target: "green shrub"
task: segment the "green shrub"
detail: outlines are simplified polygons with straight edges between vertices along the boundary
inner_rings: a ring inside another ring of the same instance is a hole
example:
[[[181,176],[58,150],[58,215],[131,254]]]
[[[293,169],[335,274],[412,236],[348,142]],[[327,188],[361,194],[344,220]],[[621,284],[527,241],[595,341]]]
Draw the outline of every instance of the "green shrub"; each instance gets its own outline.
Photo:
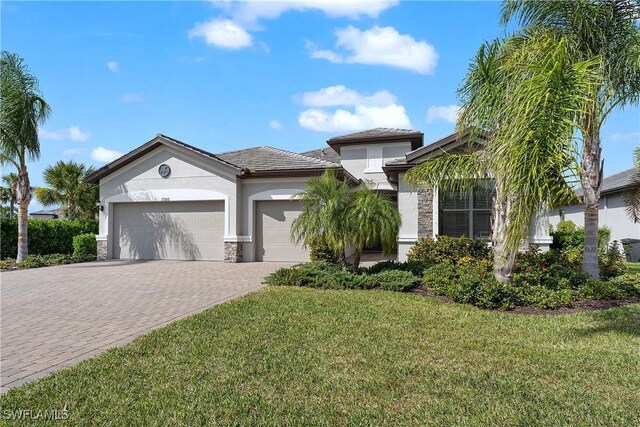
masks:
[[[408,254],[408,261],[428,266],[444,263],[455,264],[462,258],[468,258],[476,260],[491,260],[491,250],[486,241],[480,240],[475,240],[464,237],[455,238],[457,237],[439,236],[437,240],[431,239],[422,239],[415,245],[410,250]]]
[[[401,292],[406,291],[414,287],[418,281],[417,277],[410,272],[397,270],[390,270],[388,271],[384,271],[368,276],[369,275],[364,275],[367,279],[367,285],[371,288],[379,288],[385,290]]]
[[[14,258],[7,258],[1,261],[0,262],[0,270],[19,269],[26,269],[43,267],[47,266],[67,264],[90,261],[95,260],[95,256],[86,257],[82,257],[66,254],[50,254],[46,255],[29,255],[26,260],[18,264]]]
[[[601,279],[605,280],[624,274],[627,269],[625,261],[626,259],[620,248],[618,241],[613,241],[607,248],[607,250],[603,253],[599,254],[599,270]]]
[[[529,286],[526,288],[521,288],[522,303],[521,305],[552,309],[563,307],[570,307],[576,296],[576,291],[569,289],[550,289],[543,286]]]
[[[449,294],[452,282],[456,280],[457,277],[454,265],[449,264],[437,264],[425,270],[423,277],[423,282],[427,288],[433,291],[436,295],[453,296]]]
[[[28,244],[29,254],[35,255],[62,254],[72,254],[74,249],[73,246],[73,237],[77,235],[90,233],[94,235],[98,233],[98,220],[92,220],[80,219],[71,221],[65,220],[56,220],[28,219]],[[17,256],[17,218],[2,218],[0,221],[0,258],[4,259]]]
[[[583,251],[585,234],[584,228],[578,227],[571,221],[562,221],[557,224],[556,230],[550,233],[553,239],[551,246],[552,249],[556,249],[562,252],[573,249],[577,249],[580,253]],[[606,227],[602,227],[598,229],[598,243],[600,250],[605,251],[610,241],[610,230]]]
[[[271,285],[298,286],[325,289],[368,289],[379,288],[387,290],[400,291],[408,290],[416,284],[418,278],[409,272],[394,270],[384,271],[374,274],[363,273],[357,274],[343,270],[335,264],[324,262],[309,262],[286,268],[279,269],[265,278],[264,282]]]
[[[580,290],[580,295],[585,298],[592,299],[620,299],[635,296],[640,296],[640,274],[631,274],[627,273],[610,279],[601,281],[589,280],[585,284]]]
[[[95,258],[97,254],[97,243],[96,238],[94,234],[79,234],[81,235],[74,236],[72,242],[74,250],[72,256],[84,259],[89,258]]]
[[[385,271],[403,271],[410,272],[416,276],[420,277],[428,266],[424,264],[417,262],[403,262],[399,263],[394,261],[383,261],[375,264],[370,267],[363,269],[363,273],[368,274],[376,274]]]
[[[311,261],[328,262],[333,263],[337,263],[337,258],[335,253],[331,249],[324,238],[319,237],[308,242],[308,244],[310,251],[310,257]]]

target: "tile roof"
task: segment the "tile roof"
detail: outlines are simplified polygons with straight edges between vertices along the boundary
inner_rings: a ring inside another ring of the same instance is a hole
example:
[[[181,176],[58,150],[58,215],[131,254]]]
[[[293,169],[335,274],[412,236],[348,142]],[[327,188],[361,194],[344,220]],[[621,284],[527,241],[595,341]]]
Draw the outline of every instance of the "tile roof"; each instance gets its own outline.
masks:
[[[340,155],[333,149],[329,147],[325,147],[327,148],[323,148],[307,151],[299,154],[306,156],[335,163],[340,163]]]
[[[602,182],[601,193],[610,193],[627,189],[640,181],[640,176],[635,168],[632,168],[604,178]],[[576,190],[577,196],[581,197],[583,194],[582,188]]]
[[[376,128],[362,131],[344,135],[337,136],[328,140],[331,141],[340,141],[364,139],[384,138],[393,137],[400,137],[405,136],[410,137],[420,136],[424,135],[420,131],[411,129],[383,128]]]
[[[237,167],[251,171],[249,172],[264,171],[318,169],[332,167],[340,167],[340,164],[311,157],[276,148],[264,146],[245,149],[217,154],[215,156],[220,159]]]

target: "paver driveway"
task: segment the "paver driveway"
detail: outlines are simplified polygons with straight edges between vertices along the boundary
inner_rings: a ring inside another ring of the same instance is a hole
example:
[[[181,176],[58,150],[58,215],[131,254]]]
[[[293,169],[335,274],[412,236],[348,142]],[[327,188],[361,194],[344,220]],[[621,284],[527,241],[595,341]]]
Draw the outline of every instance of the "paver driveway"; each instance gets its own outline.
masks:
[[[235,298],[260,288],[263,277],[284,264],[280,263],[258,263],[232,264],[198,261],[104,261],[8,272],[0,274],[0,370],[2,391],[43,376],[103,352],[112,347],[122,345],[151,330],[193,313],[201,311],[215,304]]]

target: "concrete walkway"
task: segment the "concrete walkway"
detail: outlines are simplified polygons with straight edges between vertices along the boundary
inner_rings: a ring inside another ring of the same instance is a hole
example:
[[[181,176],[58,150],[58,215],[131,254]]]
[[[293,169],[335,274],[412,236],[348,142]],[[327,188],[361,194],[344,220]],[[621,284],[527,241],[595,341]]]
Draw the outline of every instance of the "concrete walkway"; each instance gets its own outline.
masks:
[[[232,264],[198,261],[103,261],[0,273],[0,387],[2,392],[101,353],[112,347],[128,343],[136,337],[181,318],[261,288],[262,278],[285,263],[258,263]]]

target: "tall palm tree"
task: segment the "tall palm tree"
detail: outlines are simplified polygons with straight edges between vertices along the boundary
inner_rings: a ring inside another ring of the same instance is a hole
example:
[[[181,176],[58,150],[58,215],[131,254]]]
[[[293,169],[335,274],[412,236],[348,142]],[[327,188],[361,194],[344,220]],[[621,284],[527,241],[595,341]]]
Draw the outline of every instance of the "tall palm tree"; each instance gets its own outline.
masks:
[[[506,25],[515,20],[524,27],[522,34],[537,28],[566,39],[570,48],[567,52],[568,59],[575,62],[592,60],[597,61],[596,71],[601,81],[587,96],[587,109],[581,116],[577,127],[582,135],[582,147],[580,179],[582,185],[585,222],[585,240],[583,262],[583,270],[594,278],[598,279],[598,208],[603,170],[601,156],[600,129],[612,110],[627,105],[637,105],[640,100],[640,28],[637,21],[640,17],[640,0],[548,0],[544,1],[526,0],[506,0],[502,8],[502,23]]]
[[[4,185],[0,189],[0,200],[4,206],[4,204],[8,204],[7,217],[12,218],[15,213],[16,197],[17,175],[14,173],[10,173],[2,176],[2,181]]]
[[[42,96],[37,78],[30,73],[22,58],[15,54],[3,51],[0,60],[0,163],[13,165],[17,170],[16,201],[18,205],[18,242],[17,261],[21,262],[26,259],[28,252],[27,240],[28,226],[28,207],[31,200],[31,190],[27,167],[27,162],[37,160],[40,155],[40,146],[38,136],[38,125],[44,123],[50,112],[50,108]]]
[[[499,282],[510,282],[515,256],[523,240],[527,238],[532,220],[542,209],[571,200],[572,192],[564,177],[571,176],[575,146],[573,135],[575,121],[585,108],[585,94],[589,93],[597,82],[597,76],[593,74],[594,63],[589,61],[575,62],[567,61],[567,52],[570,48],[565,38],[539,31],[531,31],[482,45],[471,63],[465,81],[458,91],[463,105],[457,124],[459,130],[470,129],[469,138],[472,142],[481,134],[487,138],[486,143],[480,151],[442,155],[409,170],[406,176],[407,182],[433,187],[437,186],[441,192],[467,193],[475,189],[489,178],[495,182],[495,193],[492,212],[492,239],[494,254],[494,275]]]
[[[323,240],[335,254],[339,264],[344,268],[357,269],[364,247],[381,243],[385,254],[392,252],[395,247],[401,221],[400,214],[391,200],[387,197],[366,187],[356,190],[351,190],[346,182],[337,179],[333,170],[329,170],[321,176],[312,178],[298,196],[303,205],[302,214],[292,223],[292,238],[298,243],[302,242],[307,247],[310,242]],[[346,252],[348,248],[354,250],[354,258],[352,264],[347,261]]]
[[[636,178],[631,187],[623,195],[624,200],[627,208],[627,212],[632,221],[636,223],[640,223],[640,147],[636,147],[634,151],[634,163],[636,171]]]
[[[85,178],[94,171],[94,168],[71,160],[67,162],[59,161],[54,165],[46,167],[43,174],[45,183],[51,188],[43,187],[35,188],[35,196],[43,206],[62,205],[62,210],[63,216],[70,220],[80,217],[90,218],[94,218],[97,211],[96,204],[98,200],[98,189],[97,185],[84,182]]]

